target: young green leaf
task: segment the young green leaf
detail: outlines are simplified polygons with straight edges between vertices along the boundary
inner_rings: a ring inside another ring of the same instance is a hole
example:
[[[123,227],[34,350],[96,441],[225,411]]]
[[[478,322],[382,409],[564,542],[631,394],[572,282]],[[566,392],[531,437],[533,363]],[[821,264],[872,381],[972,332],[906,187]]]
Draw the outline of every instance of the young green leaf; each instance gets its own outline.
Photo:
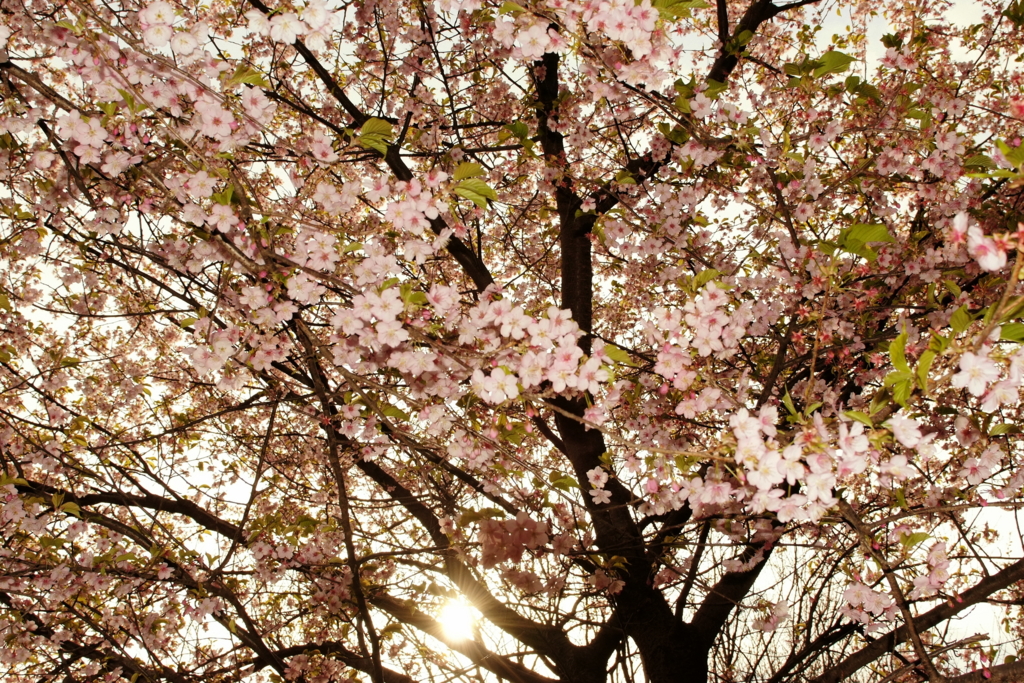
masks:
[[[472,162],[461,162],[454,172],[453,176],[453,180],[457,182],[466,179],[482,175],[486,172],[480,164]]]
[[[973,320],[973,316],[968,312],[966,304],[957,309],[951,317],[950,324],[955,333],[959,334],[965,331]]]
[[[480,209],[487,209],[487,200],[497,200],[497,193],[483,181],[475,178],[470,178],[462,181],[453,191],[459,196],[474,202]]]
[[[844,72],[852,62],[856,61],[854,57],[848,55],[838,51],[833,50],[823,53],[819,59],[822,64],[811,73],[815,78],[819,78],[824,75]]]

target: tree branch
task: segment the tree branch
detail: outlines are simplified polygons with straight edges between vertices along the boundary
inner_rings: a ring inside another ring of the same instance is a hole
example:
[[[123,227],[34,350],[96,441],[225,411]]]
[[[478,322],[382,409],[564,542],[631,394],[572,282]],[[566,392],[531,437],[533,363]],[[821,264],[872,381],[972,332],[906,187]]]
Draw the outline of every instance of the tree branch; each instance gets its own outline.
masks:
[[[293,44],[294,49],[298,52],[328,90],[352,119],[353,127],[359,128],[372,117],[362,112],[349,97],[331,74],[301,40],[297,39]],[[473,282],[479,292],[483,292],[494,280],[486,266],[459,238],[451,235],[445,248],[460,265]],[[413,173],[401,158],[399,145],[389,145],[384,160],[398,179],[407,182],[413,179]],[[438,235],[448,227],[444,220],[439,217],[430,220],[431,231]],[[250,4],[264,14],[269,14],[270,10],[261,0],[247,0]]]
[[[282,660],[308,653],[318,652],[335,658],[350,667],[366,673],[371,673],[373,668],[372,661],[368,658],[359,656],[346,648],[342,643],[334,641],[325,641],[321,643],[298,645],[274,651],[271,654],[278,659]],[[416,683],[415,679],[386,667],[382,667],[382,671],[384,683]],[[268,667],[270,663],[266,657],[260,656],[252,660],[254,673]]]
[[[29,481],[26,485],[16,485],[20,493],[50,496],[55,494],[64,496],[64,502],[72,502],[83,508],[103,504],[150,509],[159,512],[165,512],[182,515],[191,519],[198,524],[229,539],[239,538],[242,532],[241,528],[229,522],[224,521],[188,500],[172,500],[148,493],[144,495],[134,495],[122,493],[97,493],[78,496],[71,492],[36,482]]]
[[[983,601],[991,595],[1019,581],[1024,580],[1024,558],[1006,567],[995,574],[980,581],[973,587],[959,594],[957,601],[950,600],[918,616],[914,621],[914,628],[919,632],[925,631],[947,620],[971,606]],[[892,651],[897,645],[909,639],[910,632],[906,624],[873,641],[863,648],[814,679],[811,683],[838,683],[885,654]]]
[[[843,517],[854,530],[862,547],[875,561],[882,570],[895,600],[904,620],[907,631],[915,652],[921,665],[927,674],[929,679],[935,683],[944,683],[945,679],[937,670],[926,649],[914,624],[914,618],[893,569],[881,554],[875,549],[873,536],[852,507],[844,500],[839,500],[838,507]]]
[[[371,596],[370,602],[375,606],[385,611],[403,623],[413,626],[440,641],[452,649],[468,657],[471,661],[504,679],[518,683],[555,683],[554,679],[548,678],[535,673],[523,665],[516,663],[489,651],[485,647],[475,640],[450,638],[445,634],[443,626],[436,620],[420,611],[388,596]]]
[[[726,572],[711,589],[690,623],[704,650],[708,652],[731,613],[747,594],[770,558],[772,546],[766,545],[756,548],[751,545],[741,554],[739,561],[745,564],[753,561],[758,552],[763,553],[762,558],[750,569],[740,572]]]

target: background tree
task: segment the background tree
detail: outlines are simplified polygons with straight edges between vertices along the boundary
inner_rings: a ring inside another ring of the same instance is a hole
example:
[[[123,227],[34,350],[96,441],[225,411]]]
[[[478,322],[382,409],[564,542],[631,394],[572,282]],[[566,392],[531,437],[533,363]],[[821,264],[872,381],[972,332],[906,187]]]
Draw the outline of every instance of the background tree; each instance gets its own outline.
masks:
[[[340,2],[3,0],[0,75],[0,437],[1,489],[0,661],[4,681],[517,681],[1020,681],[1024,555],[1017,517],[1024,477],[1019,431],[1024,301],[1019,283],[1024,83],[1019,66],[1024,15],[1016,3],[974,2],[958,24],[946,2],[615,0]],[[960,619],[980,606],[1006,630],[990,632]]]

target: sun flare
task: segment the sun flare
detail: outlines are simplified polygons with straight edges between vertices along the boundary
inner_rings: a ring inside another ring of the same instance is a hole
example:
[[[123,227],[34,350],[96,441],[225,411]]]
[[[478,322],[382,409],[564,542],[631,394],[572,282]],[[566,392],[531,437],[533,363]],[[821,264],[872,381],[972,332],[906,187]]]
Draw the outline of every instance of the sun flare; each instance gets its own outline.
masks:
[[[456,640],[465,640],[472,639],[475,622],[475,616],[471,607],[461,602],[452,601],[445,604],[438,617],[446,637]]]

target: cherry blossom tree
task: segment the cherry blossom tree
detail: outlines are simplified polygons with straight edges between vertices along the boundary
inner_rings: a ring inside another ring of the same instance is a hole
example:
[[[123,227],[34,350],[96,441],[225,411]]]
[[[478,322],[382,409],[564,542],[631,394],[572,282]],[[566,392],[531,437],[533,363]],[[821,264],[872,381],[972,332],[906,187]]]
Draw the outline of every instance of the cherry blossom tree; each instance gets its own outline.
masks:
[[[0,0],[0,534],[0,676],[18,682],[439,681],[587,682],[1020,681],[1024,572],[1021,384],[1024,380],[1024,289],[1020,282],[1024,211],[1024,7],[1002,1],[788,0],[274,0]]]

